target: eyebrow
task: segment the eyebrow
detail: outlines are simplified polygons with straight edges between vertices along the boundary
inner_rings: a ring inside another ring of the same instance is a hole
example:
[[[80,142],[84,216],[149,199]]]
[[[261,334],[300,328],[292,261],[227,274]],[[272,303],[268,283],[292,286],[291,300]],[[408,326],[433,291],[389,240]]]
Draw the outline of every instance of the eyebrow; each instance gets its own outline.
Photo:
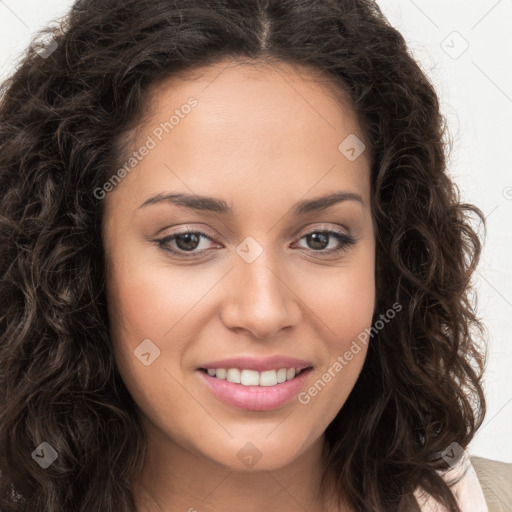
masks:
[[[233,215],[233,210],[224,200],[217,198],[193,194],[177,193],[161,193],[148,198],[138,209],[164,202],[187,208],[193,210],[211,212],[226,215]],[[292,209],[292,214],[296,216],[323,210],[342,202],[347,201],[355,201],[364,206],[364,202],[360,194],[346,191],[338,191],[309,200],[302,200],[296,203]]]

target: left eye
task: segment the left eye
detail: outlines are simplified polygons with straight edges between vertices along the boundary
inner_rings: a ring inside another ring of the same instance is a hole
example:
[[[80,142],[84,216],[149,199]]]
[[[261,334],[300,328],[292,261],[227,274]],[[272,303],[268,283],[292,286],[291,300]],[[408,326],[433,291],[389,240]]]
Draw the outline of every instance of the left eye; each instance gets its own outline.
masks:
[[[330,230],[316,230],[305,234],[300,240],[306,239],[309,244],[313,244],[314,252],[321,252],[327,254],[340,252],[345,250],[350,246],[354,244],[355,240],[353,236],[346,233]],[[334,238],[338,243],[339,247],[325,250],[324,244],[329,245],[328,241]]]
[[[356,242],[353,236],[349,234],[332,230],[315,230],[303,235],[299,240],[306,239],[307,243],[313,246],[311,250],[317,253],[328,254],[341,252],[346,250]],[[193,256],[207,251],[210,249],[201,249],[197,250],[202,238],[212,242],[212,238],[202,232],[196,231],[184,231],[154,241],[159,247],[166,251],[186,257]],[[339,247],[335,248],[326,249],[333,238],[338,242]]]

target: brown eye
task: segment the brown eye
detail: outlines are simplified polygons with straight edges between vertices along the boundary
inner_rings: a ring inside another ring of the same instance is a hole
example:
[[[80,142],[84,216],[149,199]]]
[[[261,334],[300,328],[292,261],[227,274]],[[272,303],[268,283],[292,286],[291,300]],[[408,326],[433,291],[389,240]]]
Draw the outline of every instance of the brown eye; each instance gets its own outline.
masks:
[[[321,250],[325,249],[329,241],[330,235],[324,232],[316,232],[309,234],[305,237],[310,248],[317,250]]]
[[[305,239],[309,249],[313,250],[315,252],[319,252],[325,254],[337,253],[345,250],[356,243],[355,239],[352,235],[332,230],[318,230],[307,233],[300,239]],[[338,247],[325,250],[329,245],[331,239],[336,239]]]
[[[196,231],[186,231],[174,234],[154,241],[159,247],[166,251],[186,257],[195,256],[208,250],[208,249],[202,249],[196,250],[201,244],[201,240],[204,239],[211,241],[212,240],[209,236],[202,232]]]
[[[189,251],[195,249],[199,244],[200,240],[200,236],[196,233],[184,233],[186,234],[176,235],[174,237],[177,247],[181,250]]]

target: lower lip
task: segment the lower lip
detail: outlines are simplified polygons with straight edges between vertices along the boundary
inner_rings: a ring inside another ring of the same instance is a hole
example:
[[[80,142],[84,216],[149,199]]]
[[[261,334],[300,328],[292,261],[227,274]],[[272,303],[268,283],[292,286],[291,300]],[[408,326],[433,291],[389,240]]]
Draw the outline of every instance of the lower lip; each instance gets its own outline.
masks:
[[[223,402],[233,407],[246,410],[263,411],[274,410],[284,405],[297,395],[303,386],[312,368],[303,371],[296,377],[291,380],[272,386],[246,386],[241,384],[233,383],[213,377],[198,369],[199,373],[210,390]]]

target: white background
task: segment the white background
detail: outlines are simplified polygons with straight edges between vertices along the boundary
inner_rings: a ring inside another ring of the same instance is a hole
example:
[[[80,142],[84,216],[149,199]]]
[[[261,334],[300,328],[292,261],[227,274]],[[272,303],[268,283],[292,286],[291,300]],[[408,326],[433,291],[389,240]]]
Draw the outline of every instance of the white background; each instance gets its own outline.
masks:
[[[391,23],[404,35],[412,52],[434,84],[439,94],[443,111],[447,117],[454,145],[450,160],[450,171],[459,186],[464,200],[476,204],[485,213],[488,224],[488,234],[480,266],[475,278],[478,294],[479,313],[488,329],[489,353],[485,382],[489,410],[484,423],[469,448],[471,454],[511,463],[512,459],[512,313],[512,143],[512,32],[512,0],[379,0],[379,4]],[[34,33],[48,22],[64,14],[72,4],[72,0],[0,0],[0,78],[4,79],[11,71]]]

